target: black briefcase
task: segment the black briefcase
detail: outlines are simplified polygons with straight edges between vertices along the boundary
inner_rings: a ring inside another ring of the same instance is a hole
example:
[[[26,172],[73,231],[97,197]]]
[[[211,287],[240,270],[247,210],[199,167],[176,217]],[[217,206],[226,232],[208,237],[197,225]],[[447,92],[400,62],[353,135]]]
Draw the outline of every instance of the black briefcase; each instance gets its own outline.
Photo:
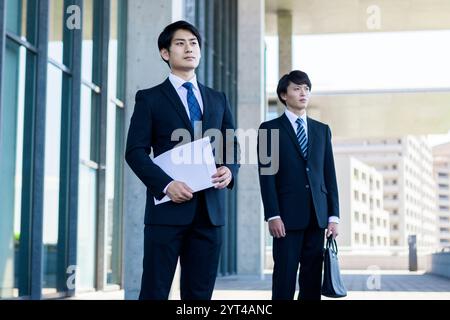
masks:
[[[333,298],[345,297],[347,295],[347,291],[345,287],[342,279],[338,262],[338,250],[336,240],[331,236],[327,238],[326,246],[324,253],[324,271],[322,287],[321,293],[325,296]]]

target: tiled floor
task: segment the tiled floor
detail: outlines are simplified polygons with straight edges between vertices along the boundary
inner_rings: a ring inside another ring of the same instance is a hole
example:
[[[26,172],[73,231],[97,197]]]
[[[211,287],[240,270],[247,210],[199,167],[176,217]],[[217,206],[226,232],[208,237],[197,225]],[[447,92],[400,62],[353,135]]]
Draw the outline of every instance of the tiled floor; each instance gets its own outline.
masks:
[[[380,271],[376,274],[365,271],[351,271],[342,271],[343,280],[348,290],[348,295],[345,300],[433,300],[450,300],[450,279],[440,277],[420,272],[394,271],[385,270]],[[267,272],[261,280],[261,278],[246,276],[238,276],[222,277],[217,279],[215,289],[213,295],[213,300],[269,300],[271,296],[271,274]],[[124,299],[124,295],[123,291],[114,291],[112,292],[98,292],[78,295],[75,299],[112,300],[120,300]],[[324,296],[324,300],[329,299]],[[176,300],[177,295],[173,296]]]

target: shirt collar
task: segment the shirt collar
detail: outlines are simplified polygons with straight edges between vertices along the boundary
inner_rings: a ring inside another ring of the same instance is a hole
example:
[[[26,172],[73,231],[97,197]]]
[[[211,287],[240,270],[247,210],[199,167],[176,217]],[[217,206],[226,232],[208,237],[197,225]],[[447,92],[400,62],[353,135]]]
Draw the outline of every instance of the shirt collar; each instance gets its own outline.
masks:
[[[299,118],[296,114],[286,108],[285,111],[285,113],[287,117],[293,126],[296,125],[296,120]],[[306,126],[307,124],[307,115],[305,111],[301,117],[300,115],[300,117],[304,122]]]
[[[169,79],[172,84],[177,90],[181,87],[182,87],[185,82],[191,82],[193,84],[193,88],[196,90],[199,90],[198,85],[197,78],[196,80],[196,75],[194,74],[193,78],[192,78],[188,81],[186,81],[172,73],[169,74]]]

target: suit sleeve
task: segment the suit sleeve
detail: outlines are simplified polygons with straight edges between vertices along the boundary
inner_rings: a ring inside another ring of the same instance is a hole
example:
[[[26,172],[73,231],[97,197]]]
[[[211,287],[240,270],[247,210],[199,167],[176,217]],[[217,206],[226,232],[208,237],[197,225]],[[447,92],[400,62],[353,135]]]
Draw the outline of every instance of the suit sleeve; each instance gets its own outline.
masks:
[[[330,126],[326,126],[326,143],[325,152],[324,171],[325,185],[328,192],[327,196],[328,210],[328,216],[334,216],[339,217],[339,201],[335,167],[331,139],[331,131],[329,127]]]
[[[163,190],[173,179],[164,172],[159,166],[155,165],[149,156],[151,151],[152,131],[152,119],[150,109],[145,99],[145,95],[142,91],[138,91],[136,95],[136,99],[134,111],[130,123],[127,140],[125,158],[129,166],[137,176],[151,192],[153,196],[159,200],[165,196]]]
[[[240,160],[240,147],[235,134],[235,128],[233,122],[233,118],[230,109],[229,103],[227,98],[223,92],[223,96],[225,105],[224,115],[222,123],[221,131],[224,138],[223,149],[222,153],[224,156],[223,160],[226,167],[228,167],[232,174],[232,179],[227,188],[232,189],[235,183],[237,174],[240,166],[239,162]]]
[[[274,216],[280,216],[276,184],[275,173],[271,172],[264,172],[265,170],[270,171],[269,169],[275,160],[272,156],[271,149],[271,133],[270,129],[266,128],[263,123],[259,128],[258,133],[257,145],[258,167],[258,171],[261,195],[264,208],[264,215],[265,221]],[[271,161],[264,163],[260,160],[262,155]],[[267,134],[266,135],[262,134],[262,130],[266,130]]]

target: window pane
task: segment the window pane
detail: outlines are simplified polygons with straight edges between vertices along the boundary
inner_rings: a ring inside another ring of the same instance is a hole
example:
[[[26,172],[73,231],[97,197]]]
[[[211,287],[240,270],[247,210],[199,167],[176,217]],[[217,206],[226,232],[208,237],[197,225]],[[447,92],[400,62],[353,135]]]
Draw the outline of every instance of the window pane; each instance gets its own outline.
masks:
[[[108,79],[108,87],[109,95],[112,99],[117,97],[116,90],[117,92],[117,70],[118,48],[118,40],[117,36],[118,32],[118,24],[117,26],[118,21],[117,0],[112,0],[111,5],[110,36],[109,44]]]
[[[49,38],[48,53],[49,57],[53,59],[62,64],[63,62],[63,43],[62,39],[63,25],[64,0],[50,0],[49,4],[50,8],[49,19]]]
[[[6,29],[7,31],[19,36],[26,36],[26,31],[27,1],[25,0],[6,0],[6,7],[7,10],[6,15]]]
[[[116,180],[119,180],[121,160],[118,155],[123,153],[117,151],[117,142],[120,142],[121,133],[117,130],[116,125],[118,119],[118,115],[122,110],[112,103],[108,104],[107,127],[107,146],[106,150],[107,154],[106,163],[106,217],[107,225],[106,251],[107,283],[112,283],[119,284],[120,279],[119,275],[120,269],[120,213],[119,200],[118,191],[120,191],[120,187]]]
[[[18,273],[20,232],[21,216],[21,196],[23,135],[25,80],[25,70],[26,50],[7,40],[5,48],[5,67],[3,81],[3,111],[0,125],[2,141],[0,141],[1,150],[0,165],[0,182],[0,222],[0,298],[18,297],[18,276],[27,277],[27,275]]]
[[[43,239],[44,261],[43,292],[44,294],[56,292],[57,270],[58,253],[58,249],[59,197],[60,170],[61,116],[62,90],[62,71],[48,63],[47,76],[47,93],[46,116],[45,152],[44,183],[44,201],[43,212],[44,224]]]
[[[107,235],[106,250],[107,284],[121,284],[121,279],[121,215],[122,211],[121,198],[122,191],[121,186],[123,162],[123,142],[123,108],[118,107],[115,103],[110,102],[108,106],[107,115],[106,182],[106,219]],[[123,36],[124,20],[125,16],[122,7],[123,1],[111,0],[111,9],[109,51],[108,80],[108,88],[110,100],[113,99],[121,100],[123,93],[123,51],[125,47]]]
[[[91,132],[92,122],[91,117],[92,95],[91,90],[82,84],[81,97],[80,124],[80,155],[79,178],[78,224],[77,245],[77,290],[89,290],[94,288],[95,272],[96,227],[97,205],[97,173],[96,164],[90,160],[91,151]]]
[[[80,163],[79,172],[79,191],[78,214],[77,254],[77,275],[76,282],[77,290],[84,291],[94,289],[95,273],[95,259],[96,237],[96,179],[97,171]]]
[[[117,96],[117,70],[118,48],[118,44],[117,39],[111,38],[110,37],[109,46],[109,59],[108,64],[109,62],[108,71],[108,89],[109,97],[112,98],[116,98]]]
[[[80,119],[80,160],[87,161],[91,160],[91,156],[92,142],[91,144],[92,136],[92,129],[94,124],[92,120],[92,96],[91,89],[82,84],[81,88],[81,92]]]
[[[82,79],[89,82],[92,82],[93,56],[93,4],[93,0],[84,0],[83,7],[83,30],[82,53]]]
[[[120,280],[119,274],[120,270],[120,231],[119,227],[120,221],[120,211],[118,210],[119,200],[117,195],[118,189],[116,178],[120,164],[120,159],[117,159],[117,152],[121,151],[116,149],[117,130],[116,126],[118,107],[113,103],[108,103],[107,120],[106,177],[106,219],[107,223],[106,250],[106,262],[107,284],[119,284]],[[117,27],[117,21],[118,15],[117,0],[111,0],[111,6],[110,35],[109,46],[108,85],[109,97],[112,99],[116,98],[117,76]]]
[[[109,72],[108,70],[109,79],[108,88],[110,97],[120,99],[118,100],[124,101],[124,86],[125,60],[124,62],[126,45],[125,40],[125,34],[126,24],[125,10],[123,7],[125,3],[117,0],[111,0],[111,7],[110,35],[109,48]]]

